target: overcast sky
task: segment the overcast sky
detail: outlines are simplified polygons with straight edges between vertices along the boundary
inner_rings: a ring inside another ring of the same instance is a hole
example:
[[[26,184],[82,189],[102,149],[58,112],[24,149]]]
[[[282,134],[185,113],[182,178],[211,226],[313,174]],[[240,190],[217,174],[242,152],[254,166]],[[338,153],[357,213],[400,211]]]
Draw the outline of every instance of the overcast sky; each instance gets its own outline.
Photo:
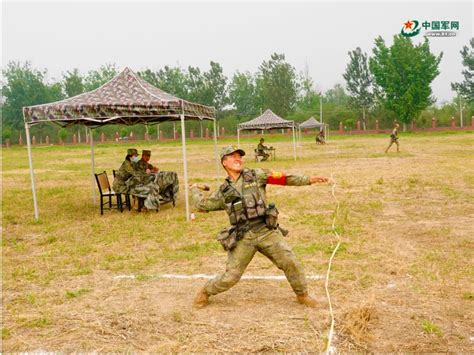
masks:
[[[342,75],[349,60],[348,51],[360,47],[371,56],[375,38],[380,34],[389,45],[407,20],[430,21],[459,21],[456,37],[430,38],[431,51],[436,54],[444,53],[440,68],[441,73],[433,82],[433,92],[439,103],[453,98],[450,83],[462,80],[462,59],[459,51],[468,44],[473,34],[473,6],[471,1],[459,2],[360,2],[356,1],[342,2],[229,2],[151,2],[89,2],[20,2],[2,1],[2,60],[4,65],[11,61],[30,61],[35,68],[47,69],[50,77],[59,80],[65,71],[77,68],[84,74],[106,63],[115,63],[121,68],[128,66],[136,71],[146,68],[157,70],[166,65],[186,67],[192,65],[208,71],[210,60],[220,63],[229,79],[236,70],[255,73],[263,60],[268,60],[273,52],[284,53],[288,62],[300,73],[307,67],[316,89],[326,91],[338,83],[345,84]],[[416,44],[423,39],[421,34],[413,38]]]

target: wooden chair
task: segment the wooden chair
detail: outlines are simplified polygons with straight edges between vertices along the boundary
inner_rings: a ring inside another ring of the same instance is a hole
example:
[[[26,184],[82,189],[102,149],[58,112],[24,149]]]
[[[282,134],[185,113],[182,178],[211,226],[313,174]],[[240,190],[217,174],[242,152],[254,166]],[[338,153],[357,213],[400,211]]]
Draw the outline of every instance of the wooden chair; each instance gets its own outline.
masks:
[[[100,201],[101,215],[103,215],[104,207],[108,205],[108,209],[112,209],[113,207],[117,207],[123,213],[123,208],[122,203],[121,194],[116,194],[111,188],[106,171],[95,175],[96,181],[99,189],[100,195]],[[116,197],[116,204],[113,203],[113,198]]]
[[[130,194],[126,193],[123,193],[123,194],[125,198],[125,203],[129,211],[131,210],[131,205]],[[113,175],[114,179],[115,179],[117,170],[113,170]]]

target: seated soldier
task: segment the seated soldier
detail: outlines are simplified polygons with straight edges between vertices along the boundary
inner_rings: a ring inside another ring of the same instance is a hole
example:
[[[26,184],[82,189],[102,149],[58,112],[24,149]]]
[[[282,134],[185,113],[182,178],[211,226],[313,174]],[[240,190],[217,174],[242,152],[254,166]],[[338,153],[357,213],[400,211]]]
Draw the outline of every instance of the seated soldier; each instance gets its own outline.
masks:
[[[263,144],[265,139],[261,138],[256,150],[257,152],[257,156],[262,156],[262,161],[264,161],[268,160],[269,156],[270,155],[266,153],[265,150],[269,149],[268,147]]]
[[[144,174],[135,169],[136,163],[138,160],[138,153],[136,149],[132,148],[127,150],[127,154],[124,161],[121,165],[115,176],[113,183],[113,190],[117,193],[131,193],[131,189],[137,185],[143,182]]]
[[[316,144],[325,144],[325,139],[324,132],[322,129],[316,137]]]
[[[144,199],[144,207],[150,210],[159,210],[159,190],[158,185],[154,183],[144,171],[137,169],[137,164],[139,160],[137,149],[132,148],[127,150],[127,154],[124,161],[115,176],[113,184],[113,189],[116,193],[129,194],[135,197],[139,197]]]
[[[151,150],[142,150],[142,154],[141,159],[137,162],[136,167],[137,169],[145,172],[149,175],[152,173],[156,173],[160,170],[158,168],[149,163],[151,156]]]
[[[158,189],[159,193],[160,203],[165,202],[174,202],[177,196],[179,188],[179,181],[176,172],[172,171],[159,171],[158,167],[155,167],[149,163],[151,156],[151,150],[142,150],[142,158],[136,164],[136,169],[143,173],[154,176],[150,176],[150,182]]]

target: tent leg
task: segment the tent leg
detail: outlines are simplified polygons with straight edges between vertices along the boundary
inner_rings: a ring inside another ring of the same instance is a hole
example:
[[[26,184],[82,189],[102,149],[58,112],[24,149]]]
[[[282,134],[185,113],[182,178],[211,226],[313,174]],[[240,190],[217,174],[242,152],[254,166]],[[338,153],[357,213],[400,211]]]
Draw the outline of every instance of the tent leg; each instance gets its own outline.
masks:
[[[298,127],[297,132],[298,142],[298,146],[299,150],[298,151],[300,159],[302,156],[302,148],[303,150],[302,136],[301,129],[302,128]]]
[[[239,150],[240,148],[240,129],[237,129],[237,133],[238,145]]]
[[[188,175],[187,168],[186,145],[186,136],[184,114],[180,115],[181,124],[181,128],[182,148],[183,166],[184,170],[184,178],[185,196],[186,216],[186,220],[188,223],[190,219],[189,196]]]
[[[295,133],[294,124],[292,127],[293,144],[294,155],[294,159],[296,162],[296,148]]]
[[[27,123],[25,123],[26,138],[28,151],[29,166],[30,170],[31,183],[33,199],[35,217],[35,221],[39,219],[39,213],[38,209],[36,192],[35,183],[35,179],[33,167],[32,156],[31,141],[30,136],[29,127]]]
[[[217,137],[217,133],[216,120],[213,121],[214,141],[215,158],[216,166],[216,178],[219,179],[219,161],[218,156]]]
[[[95,180],[95,176],[94,178],[95,170],[94,151],[94,145],[93,138],[92,129],[89,128],[89,136],[91,151],[91,176],[92,196],[92,200],[95,205],[96,203],[96,199]]]

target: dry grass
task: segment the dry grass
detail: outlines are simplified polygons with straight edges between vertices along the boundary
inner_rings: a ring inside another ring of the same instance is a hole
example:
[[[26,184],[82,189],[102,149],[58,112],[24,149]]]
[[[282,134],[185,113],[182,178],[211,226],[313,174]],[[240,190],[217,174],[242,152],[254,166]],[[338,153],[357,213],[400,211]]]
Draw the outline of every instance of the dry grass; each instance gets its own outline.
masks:
[[[298,305],[287,282],[243,281],[227,292],[212,298],[210,307],[198,311],[191,307],[193,297],[203,280],[162,280],[153,276],[162,273],[217,273],[224,268],[226,256],[214,239],[216,231],[227,222],[224,212],[199,214],[193,223],[185,223],[183,190],[176,208],[166,205],[159,213],[107,212],[101,218],[98,206],[91,204],[89,149],[83,147],[35,147],[34,154],[41,221],[34,222],[26,149],[17,147],[3,151],[3,215],[3,304],[2,351],[123,352],[319,352],[324,351],[330,319],[325,301],[315,311]],[[277,148],[278,161],[259,164],[288,172],[334,176],[337,182],[336,194],[341,203],[337,224],[343,243],[334,261],[330,285],[336,320],[336,349],[341,352],[473,352],[472,334],[473,324],[473,226],[474,149],[472,133],[401,136],[401,153],[382,154],[388,139],[384,137],[343,137],[329,141],[326,146],[316,146],[308,137],[297,163],[292,160],[291,143],[268,136],[266,141]],[[268,194],[281,210],[281,224],[292,231],[288,240],[309,274],[325,274],[330,253],[336,242],[330,228],[335,207],[329,185],[305,187],[268,187]],[[212,143],[195,142],[188,147],[190,178],[194,181],[206,181],[215,189],[224,175],[217,178]],[[176,170],[182,180],[181,147],[168,141],[162,144],[136,144],[138,148],[153,149],[152,159],[164,170]],[[110,172],[121,164],[126,146],[110,144],[96,147],[96,169]],[[257,255],[246,272],[255,275],[282,274],[267,259]],[[324,295],[323,280],[309,282],[311,293],[320,298]],[[135,279],[114,280],[114,275],[137,275]],[[254,142],[246,140],[242,146],[252,152]],[[250,157],[248,166],[256,166]]]

